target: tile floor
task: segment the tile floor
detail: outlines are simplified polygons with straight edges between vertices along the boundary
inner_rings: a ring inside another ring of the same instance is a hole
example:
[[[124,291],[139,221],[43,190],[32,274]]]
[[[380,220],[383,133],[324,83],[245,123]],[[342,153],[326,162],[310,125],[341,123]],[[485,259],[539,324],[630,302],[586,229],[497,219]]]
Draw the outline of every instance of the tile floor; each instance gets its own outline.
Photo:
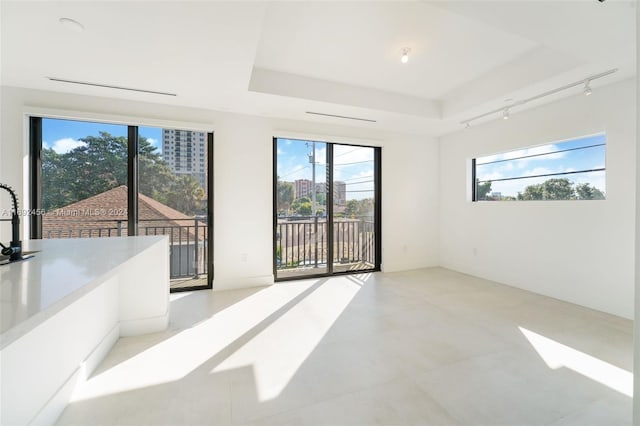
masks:
[[[206,291],[172,294],[171,328],[163,333],[121,339],[88,381],[80,387],[59,420],[58,425],[507,425],[596,425],[611,426],[631,424],[632,321],[454,272],[436,268],[398,273],[379,273],[282,283],[270,287],[222,292]]]

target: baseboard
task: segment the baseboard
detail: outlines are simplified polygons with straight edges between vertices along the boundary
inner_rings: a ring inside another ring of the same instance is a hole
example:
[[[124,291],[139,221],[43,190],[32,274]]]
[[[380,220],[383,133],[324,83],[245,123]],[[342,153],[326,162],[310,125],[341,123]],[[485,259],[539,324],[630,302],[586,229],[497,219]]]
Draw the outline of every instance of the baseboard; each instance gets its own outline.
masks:
[[[123,337],[129,336],[133,336],[152,333],[163,331],[167,329],[169,322],[169,312],[168,308],[166,313],[160,316],[148,318],[129,320],[120,320],[120,330],[119,335]]]

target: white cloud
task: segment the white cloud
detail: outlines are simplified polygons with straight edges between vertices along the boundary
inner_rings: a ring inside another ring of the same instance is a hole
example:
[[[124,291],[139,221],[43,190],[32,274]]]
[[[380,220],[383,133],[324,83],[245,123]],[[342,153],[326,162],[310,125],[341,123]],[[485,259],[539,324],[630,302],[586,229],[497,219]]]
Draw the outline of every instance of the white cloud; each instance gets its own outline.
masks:
[[[146,138],[147,140],[151,145],[155,147],[159,147],[160,145],[160,144],[159,140],[152,138]]]
[[[523,168],[529,161],[544,161],[563,158],[566,154],[566,152],[554,152],[561,148],[554,144],[548,144],[540,146],[493,155],[478,158],[478,163],[485,163],[504,160],[511,160],[522,157],[529,157],[517,160],[519,168]]]
[[[56,153],[61,154],[67,153],[72,150],[78,147],[87,145],[84,142],[70,138],[62,138],[54,142],[50,146]],[[49,146],[49,144],[46,145]]]

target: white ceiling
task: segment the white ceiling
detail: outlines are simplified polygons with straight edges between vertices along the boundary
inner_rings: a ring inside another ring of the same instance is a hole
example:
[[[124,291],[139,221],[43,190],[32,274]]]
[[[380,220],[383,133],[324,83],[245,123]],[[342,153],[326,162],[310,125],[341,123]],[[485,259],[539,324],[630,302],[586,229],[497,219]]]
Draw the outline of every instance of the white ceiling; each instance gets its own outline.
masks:
[[[506,98],[523,99],[616,67],[617,73],[593,82],[593,88],[631,77],[635,72],[635,1],[610,0],[536,1],[421,1],[293,2],[148,1],[136,2],[91,1],[1,1],[1,83],[5,85],[85,94],[287,118],[437,135],[460,129],[460,121],[505,105]],[[49,81],[46,76],[178,94],[173,97]],[[57,21],[64,16],[81,22],[86,30],[73,33]],[[306,111],[373,119],[376,123],[307,115]],[[401,49],[411,48],[409,63],[400,63]],[[580,94],[579,87],[559,96]]]

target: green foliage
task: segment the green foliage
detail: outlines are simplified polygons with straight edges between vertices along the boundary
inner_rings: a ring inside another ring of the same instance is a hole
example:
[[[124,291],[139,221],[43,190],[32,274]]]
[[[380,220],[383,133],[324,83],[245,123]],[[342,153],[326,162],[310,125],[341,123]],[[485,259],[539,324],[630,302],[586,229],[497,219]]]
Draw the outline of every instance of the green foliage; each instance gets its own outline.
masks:
[[[488,194],[490,194],[491,190],[492,182],[490,181],[481,183],[480,184],[478,179],[476,185],[476,194],[477,200],[487,200],[488,198]]]
[[[290,182],[285,182],[278,179],[277,184],[277,209],[280,211],[285,211],[289,210],[294,199],[294,185]]]
[[[605,199],[604,193],[598,189],[588,183],[583,183],[579,184],[576,184],[575,189],[578,199],[585,200],[601,200]]]
[[[127,183],[127,142],[125,137],[115,137],[105,132],[100,132],[100,136],[89,136],[80,140],[86,144],[78,147],[67,153],[59,154],[51,149],[43,149],[42,156],[42,179],[43,209],[48,210],[53,209],[79,201],[110,189]]]
[[[524,193],[518,193],[518,200],[544,200],[543,188],[542,184],[536,184],[534,185],[530,185],[525,188]]]
[[[308,216],[312,214],[312,209],[311,200],[307,197],[301,197],[293,201],[291,208],[295,214],[298,214],[304,216]]]
[[[352,218],[370,216],[372,216],[374,211],[374,200],[370,198],[359,200],[349,200],[346,204],[344,213],[345,217]]]
[[[604,199],[605,195],[602,191],[587,183],[575,184],[566,178],[553,178],[539,184],[531,185],[527,186],[523,193],[518,193],[517,200],[573,200],[578,199],[583,200]]]
[[[347,201],[344,213],[346,217],[353,217],[357,214],[358,208],[358,201],[356,200],[350,200],[348,201]]]
[[[547,180],[542,184],[543,194],[544,199],[549,200],[567,200],[575,198],[575,191],[573,187],[573,183],[566,178],[553,178]]]
[[[121,185],[127,185],[127,159],[128,155],[127,138],[123,136],[117,137],[105,132],[100,132],[99,136],[90,136],[80,139],[85,144],[63,154],[59,154],[51,149],[42,149],[42,201],[44,210],[52,210],[85,199]],[[141,193],[184,213],[190,215],[203,208],[203,202],[206,195],[196,180],[189,176],[177,176],[172,173],[155,148],[146,138],[140,136],[138,161],[139,175],[139,189]]]

